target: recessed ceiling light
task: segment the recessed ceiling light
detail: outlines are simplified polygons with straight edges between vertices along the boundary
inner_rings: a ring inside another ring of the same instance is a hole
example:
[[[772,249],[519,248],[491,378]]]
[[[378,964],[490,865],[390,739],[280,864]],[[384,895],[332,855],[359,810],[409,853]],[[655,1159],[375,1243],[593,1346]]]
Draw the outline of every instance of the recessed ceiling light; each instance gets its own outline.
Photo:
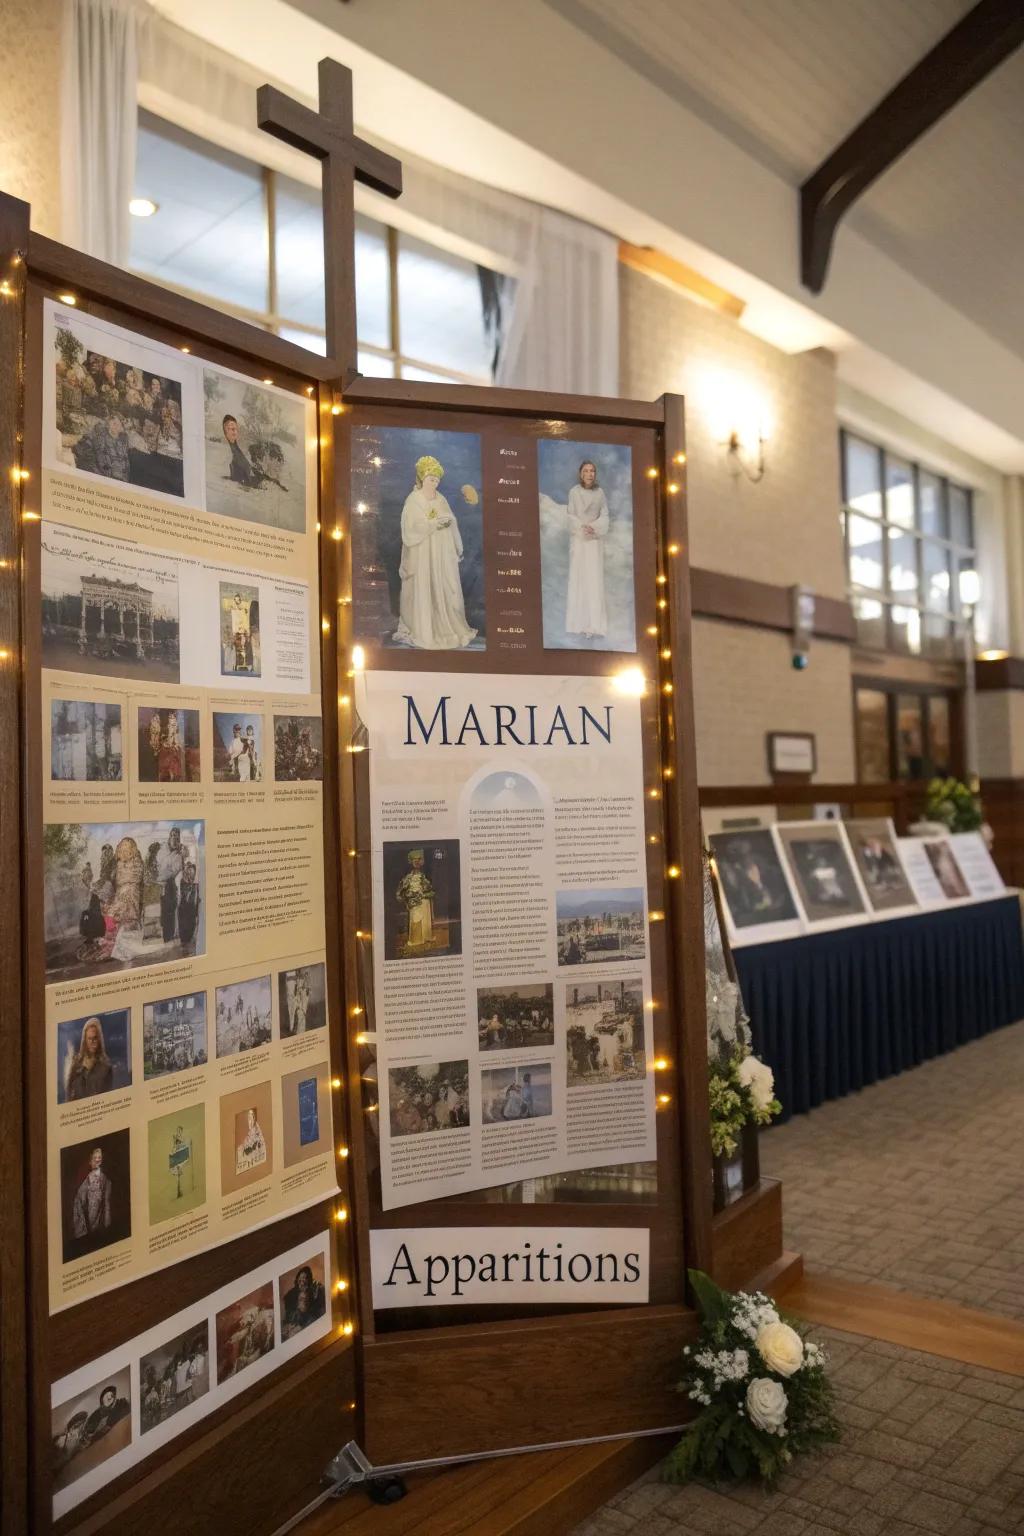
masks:
[[[140,218],[147,218],[157,213],[159,205],[151,199],[143,197],[137,197],[129,200],[129,211],[132,216]]]

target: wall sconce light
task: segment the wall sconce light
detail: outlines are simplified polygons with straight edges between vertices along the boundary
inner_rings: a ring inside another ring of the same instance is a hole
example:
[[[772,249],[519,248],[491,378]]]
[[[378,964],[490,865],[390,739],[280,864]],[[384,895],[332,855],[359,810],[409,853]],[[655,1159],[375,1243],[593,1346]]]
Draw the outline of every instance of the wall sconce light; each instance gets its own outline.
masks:
[[[766,467],[765,458],[765,446],[767,438],[762,431],[758,431],[756,451],[756,462],[753,466],[749,463],[742,436],[735,430],[728,436],[727,451],[731,471],[735,476],[742,472],[753,483],[758,483],[763,479]]]
[[[770,413],[764,398],[740,376],[716,372],[708,376],[702,390],[706,400],[708,419],[713,439],[725,447],[730,470],[733,475],[743,474],[755,484],[763,478],[766,468],[766,447],[771,431]]]

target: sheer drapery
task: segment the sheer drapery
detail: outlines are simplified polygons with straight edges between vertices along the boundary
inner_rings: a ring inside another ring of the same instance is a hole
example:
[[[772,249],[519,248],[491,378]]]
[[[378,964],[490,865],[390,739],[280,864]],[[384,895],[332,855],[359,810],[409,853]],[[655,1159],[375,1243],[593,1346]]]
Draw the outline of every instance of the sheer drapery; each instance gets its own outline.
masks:
[[[67,0],[62,87],[62,232],[65,242],[105,261],[122,266],[127,263],[130,243],[130,202],[134,178],[137,128],[138,35],[147,25],[147,9],[135,0]]]

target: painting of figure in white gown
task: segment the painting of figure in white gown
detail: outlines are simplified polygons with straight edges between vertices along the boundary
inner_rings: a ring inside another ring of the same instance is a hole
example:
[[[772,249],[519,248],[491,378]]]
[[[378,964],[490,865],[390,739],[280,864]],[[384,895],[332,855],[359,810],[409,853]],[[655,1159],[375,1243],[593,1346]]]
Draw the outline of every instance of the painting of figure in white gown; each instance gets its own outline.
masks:
[[[591,649],[605,651],[635,651],[632,483],[632,453],[627,445],[544,438],[538,445],[538,471],[543,603],[544,648]]]
[[[365,425],[353,433],[352,493],[355,615],[356,633],[360,640],[422,651],[484,649],[486,630],[483,558],[483,518],[480,438],[477,434]]]

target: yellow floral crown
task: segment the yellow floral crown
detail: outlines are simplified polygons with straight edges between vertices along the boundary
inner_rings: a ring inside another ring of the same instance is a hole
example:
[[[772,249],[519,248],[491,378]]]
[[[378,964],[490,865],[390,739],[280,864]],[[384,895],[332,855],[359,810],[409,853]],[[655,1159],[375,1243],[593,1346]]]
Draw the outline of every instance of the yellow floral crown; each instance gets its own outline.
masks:
[[[444,473],[443,467],[435,457],[426,455],[417,460],[415,468],[417,485],[421,485],[425,476],[429,474],[440,480]]]

